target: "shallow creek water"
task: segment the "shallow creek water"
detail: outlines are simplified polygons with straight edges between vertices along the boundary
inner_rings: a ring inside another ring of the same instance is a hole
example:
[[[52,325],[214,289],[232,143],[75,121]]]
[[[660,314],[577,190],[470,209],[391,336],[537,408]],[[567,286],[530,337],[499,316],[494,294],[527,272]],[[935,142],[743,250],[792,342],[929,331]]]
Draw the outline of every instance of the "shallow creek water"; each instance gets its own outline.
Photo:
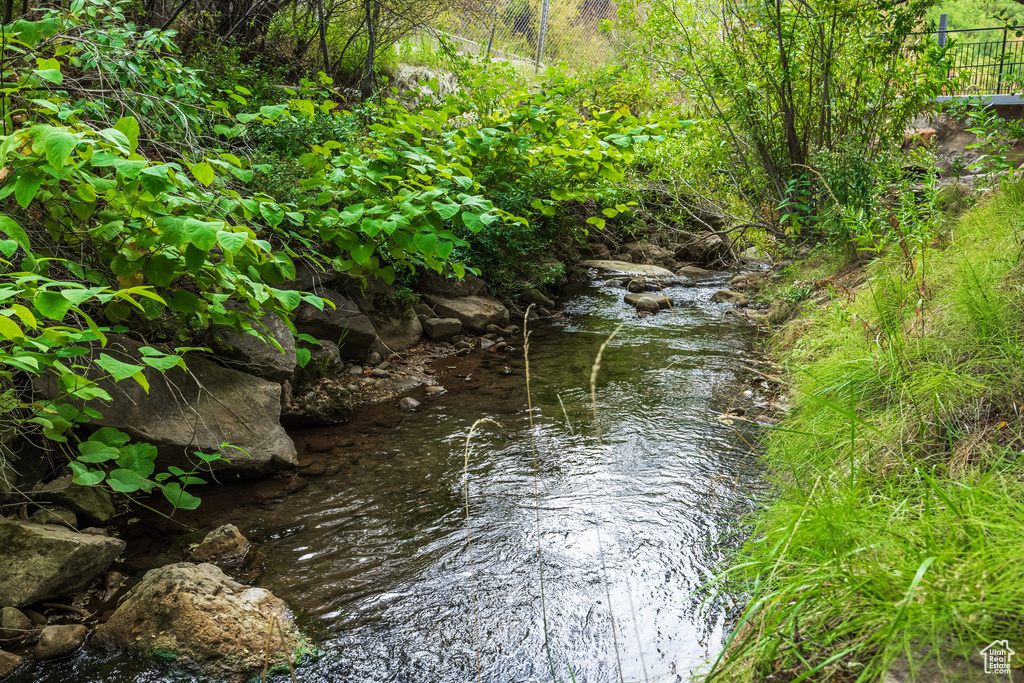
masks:
[[[721,650],[728,618],[737,612],[733,600],[701,589],[747,532],[739,519],[765,485],[745,439],[756,438],[756,427],[738,420],[732,427],[714,419],[730,407],[746,405],[739,395],[748,376],[741,368],[753,342],[749,326],[709,300],[724,279],[666,291],[679,305],[672,311],[641,319],[622,300],[624,289],[581,282],[563,304],[563,320],[531,322],[530,375],[535,412],[532,433],[526,408],[524,360],[518,340],[515,352],[443,359],[433,364],[447,393],[434,398],[412,393],[422,404],[416,412],[402,413],[392,404],[362,409],[349,425],[294,433],[301,456],[329,463],[325,474],[290,492],[243,482],[204,496],[204,507],[188,521],[207,529],[229,521],[262,545],[257,583],[289,602],[324,654],[298,671],[299,681],[467,682],[477,677],[476,623],[482,680],[503,683],[554,680],[600,682],[626,681],[682,681]],[[185,680],[163,669],[118,657],[98,657],[87,650],[72,660],[32,668],[19,681],[154,681]],[[601,344],[624,321],[605,353],[596,391],[603,446],[597,444],[589,393],[590,368]],[[462,453],[470,426],[481,417],[493,419],[473,437],[468,471],[471,546],[467,544]]]

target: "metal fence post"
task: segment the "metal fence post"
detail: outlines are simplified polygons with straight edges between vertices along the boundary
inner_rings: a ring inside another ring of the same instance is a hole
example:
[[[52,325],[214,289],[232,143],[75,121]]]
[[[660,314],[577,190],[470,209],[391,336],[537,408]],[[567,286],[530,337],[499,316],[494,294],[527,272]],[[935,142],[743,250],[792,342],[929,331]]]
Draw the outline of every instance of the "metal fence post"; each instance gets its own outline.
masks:
[[[938,46],[941,48],[946,46],[947,42],[947,38],[948,14],[944,13],[940,15],[938,34]]]
[[[542,0],[540,23],[540,27],[535,68],[535,74],[539,73],[539,69],[543,54],[546,35],[546,28],[548,16],[549,0]]]
[[[999,71],[997,83],[997,95],[1001,94],[1001,86],[1003,78],[1004,64],[1006,53],[1007,28],[1003,28],[1003,37],[1001,51],[999,61]]]

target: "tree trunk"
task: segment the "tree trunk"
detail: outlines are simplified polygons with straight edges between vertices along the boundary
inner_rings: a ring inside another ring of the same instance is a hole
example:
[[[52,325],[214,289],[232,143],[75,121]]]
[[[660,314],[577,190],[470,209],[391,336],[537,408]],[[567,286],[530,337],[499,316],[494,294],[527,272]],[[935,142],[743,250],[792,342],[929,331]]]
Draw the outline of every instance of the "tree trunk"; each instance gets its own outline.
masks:
[[[376,77],[375,66],[375,60],[377,45],[377,32],[379,16],[379,7],[374,0],[364,0],[364,6],[368,37],[368,41],[364,73],[361,84],[361,96],[364,101],[369,99],[373,96]]]
[[[3,13],[3,25],[9,24],[12,20],[13,11],[14,5],[14,0],[5,0],[4,4]]]
[[[325,0],[316,0],[316,4],[318,17],[320,50],[323,63],[324,72],[330,77],[330,63],[327,40],[327,24],[324,9],[324,4]]]

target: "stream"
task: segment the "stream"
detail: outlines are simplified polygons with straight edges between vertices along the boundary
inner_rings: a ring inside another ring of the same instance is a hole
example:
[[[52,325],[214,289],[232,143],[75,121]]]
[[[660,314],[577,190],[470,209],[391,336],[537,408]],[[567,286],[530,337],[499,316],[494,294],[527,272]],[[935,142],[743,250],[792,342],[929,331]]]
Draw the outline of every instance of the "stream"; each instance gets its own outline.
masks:
[[[730,408],[752,406],[741,394],[753,375],[741,369],[752,350],[753,328],[709,298],[728,283],[725,277],[665,290],[677,304],[674,310],[638,320],[619,287],[601,287],[602,278],[572,284],[561,305],[563,319],[531,321],[530,376],[535,425],[530,427],[521,339],[512,342],[515,352],[442,359],[434,363],[443,395],[410,394],[423,404],[415,412],[401,413],[394,403],[364,408],[346,426],[293,432],[301,458],[312,453],[324,464],[321,476],[304,476],[300,486],[241,482],[204,495],[204,506],[185,520],[207,529],[230,522],[262,547],[252,580],[287,601],[322,654],[298,670],[299,681],[461,683],[480,679],[495,683],[542,681],[626,681],[682,681],[716,657],[743,599],[704,588],[749,531],[741,519],[766,486],[748,443],[757,437],[758,425],[738,419],[731,426],[715,419]],[[68,661],[34,665],[14,680],[43,682],[195,680],[149,664],[86,649]],[[597,407],[602,443],[598,444],[589,389],[591,366],[600,347],[621,322],[623,326],[607,348],[597,381]],[[482,417],[498,422],[480,425],[472,440],[466,480],[463,457],[469,428]],[[468,544],[464,492],[468,480],[470,507]]]

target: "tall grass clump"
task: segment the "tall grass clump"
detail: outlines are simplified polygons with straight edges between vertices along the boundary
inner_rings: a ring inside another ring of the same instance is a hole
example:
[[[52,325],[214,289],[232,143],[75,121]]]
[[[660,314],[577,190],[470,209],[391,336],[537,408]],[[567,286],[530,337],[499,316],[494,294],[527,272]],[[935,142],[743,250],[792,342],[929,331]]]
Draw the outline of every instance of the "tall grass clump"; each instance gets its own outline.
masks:
[[[1024,663],[1024,452],[1024,263],[1024,185],[1017,183],[948,226],[914,255],[894,247],[867,268],[867,282],[854,296],[813,313],[810,328],[788,357],[794,408],[785,422],[768,437],[766,456],[777,475],[775,495],[757,517],[757,530],[723,578],[749,591],[750,602],[710,675],[710,680],[875,681],[894,666],[931,680],[977,680],[985,677],[979,652],[994,640],[1009,640],[1015,668]]]

